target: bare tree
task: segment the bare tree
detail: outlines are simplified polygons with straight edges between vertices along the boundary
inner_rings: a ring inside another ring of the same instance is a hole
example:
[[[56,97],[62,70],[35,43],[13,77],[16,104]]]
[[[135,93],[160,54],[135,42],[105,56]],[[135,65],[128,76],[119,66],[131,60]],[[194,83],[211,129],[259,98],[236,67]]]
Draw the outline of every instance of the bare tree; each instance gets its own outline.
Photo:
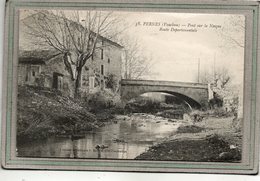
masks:
[[[225,89],[226,87],[231,81],[232,80],[231,77],[230,73],[227,68],[223,67],[220,67],[215,70],[216,71],[211,72],[207,70],[204,70],[201,75],[201,79],[200,79],[202,83],[206,83],[213,84],[213,85],[222,89]]]
[[[139,79],[143,78],[147,76],[151,76],[153,73],[151,69],[153,65],[152,59],[152,55],[148,56],[140,45],[138,40],[136,39],[130,38],[129,36],[125,35],[121,41],[121,43],[124,47],[125,52],[125,56],[123,64],[123,67],[125,71],[124,73],[125,73],[124,77],[127,79]]]
[[[225,88],[231,81],[232,80],[231,77],[230,73],[227,68],[223,67],[220,68],[216,70],[218,71],[215,74],[215,79],[216,83],[220,82],[219,83],[220,88]]]
[[[118,18],[113,16],[112,17],[112,12],[92,11],[53,11],[41,10],[43,11],[38,11],[34,14],[30,16],[31,20],[29,23],[23,22],[28,29],[28,33],[33,37],[37,38],[36,44],[49,47],[54,49],[63,55],[64,65],[65,63],[66,68],[71,76],[71,80],[75,82],[75,96],[77,97],[79,94],[80,83],[82,74],[82,70],[88,60],[94,55],[96,50],[101,49],[104,45],[102,40],[104,36],[111,38],[117,35],[119,31],[113,31],[116,23],[118,23]]]
[[[238,47],[243,48],[244,46],[244,38],[245,24],[245,20],[244,16],[240,15],[231,15],[233,16],[229,16],[227,20],[224,24],[224,25],[220,31],[218,31],[219,36],[221,37],[223,41],[222,43],[223,43],[222,47],[227,48],[227,47],[230,48]]]

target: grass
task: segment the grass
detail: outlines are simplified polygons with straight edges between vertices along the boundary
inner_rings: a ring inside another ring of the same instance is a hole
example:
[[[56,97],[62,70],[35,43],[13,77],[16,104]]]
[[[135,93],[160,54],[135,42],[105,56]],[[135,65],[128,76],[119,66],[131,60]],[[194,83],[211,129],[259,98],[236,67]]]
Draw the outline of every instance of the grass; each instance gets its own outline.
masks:
[[[22,86],[18,86],[18,100],[17,135],[18,142],[24,141],[28,139],[42,139],[46,138],[51,135],[71,134],[76,131],[78,132],[91,129],[97,126],[97,118],[83,107],[79,105],[81,103],[69,97],[62,96],[60,93],[53,90],[41,89],[36,87]]]
[[[178,133],[198,133],[204,130],[205,130],[205,128],[194,125],[185,125],[187,126],[182,126],[178,127],[177,132]]]

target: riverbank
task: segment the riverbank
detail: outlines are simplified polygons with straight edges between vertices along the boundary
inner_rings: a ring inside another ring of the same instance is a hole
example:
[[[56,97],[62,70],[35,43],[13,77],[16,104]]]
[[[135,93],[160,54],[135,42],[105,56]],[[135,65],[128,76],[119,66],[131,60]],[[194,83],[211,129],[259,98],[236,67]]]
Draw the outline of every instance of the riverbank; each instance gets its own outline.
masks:
[[[58,91],[36,87],[26,86],[18,86],[18,100],[17,109],[18,113],[17,120],[17,139],[19,143],[22,143],[23,141],[44,139],[54,135],[57,136],[67,136],[80,133],[86,131],[102,126],[104,121],[110,119],[111,115],[110,113],[104,114],[98,117],[90,112],[84,107],[82,105],[80,101],[64,96]]]
[[[136,157],[136,159],[143,160],[157,160],[192,161],[197,161],[210,162],[214,161],[219,162],[239,162],[241,159],[242,137],[241,132],[237,131],[233,126],[233,117],[217,118],[212,117],[208,117],[201,122],[191,126],[188,123],[183,125],[178,128],[177,133],[171,136],[165,141],[151,147],[144,153]]]
[[[136,154],[133,158],[145,160],[165,160],[200,161],[227,161],[238,162],[241,158],[241,132],[233,126],[235,117],[230,114],[220,114],[216,111],[200,112],[191,113],[186,115],[184,120],[175,118],[180,114],[177,109],[161,111],[152,114],[140,113],[129,113],[125,110],[114,107],[99,109],[96,104],[95,110],[85,102],[79,100],[64,96],[58,91],[36,87],[24,86],[19,86],[18,91],[17,138],[18,144],[32,140],[38,140],[53,137],[66,137],[75,136],[83,139],[85,133],[106,125],[106,122],[112,122],[115,130],[130,127],[132,131],[136,130],[138,134],[142,134],[136,138],[133,139],[139,142],[149,143],[154,141],[158,143],[161,140],[167,140],[159,144],[150,147],[148,150],[136,157]],[[121,143],[127,143],[129,138],[125,134],[126,130],[123,130],[121,135],[117,137],[113,134],[110,141],[119,140],[126,140]],[[149,139],[154,134],[154,140]],[[194,118],[200,118],[196,122]],[[145,134],[150,135],[147,139]],[[115,117],[119,114],[119,118]],[[116,126],[120,123],[120,127]],[[97,145],[93,145],[92,149]]]

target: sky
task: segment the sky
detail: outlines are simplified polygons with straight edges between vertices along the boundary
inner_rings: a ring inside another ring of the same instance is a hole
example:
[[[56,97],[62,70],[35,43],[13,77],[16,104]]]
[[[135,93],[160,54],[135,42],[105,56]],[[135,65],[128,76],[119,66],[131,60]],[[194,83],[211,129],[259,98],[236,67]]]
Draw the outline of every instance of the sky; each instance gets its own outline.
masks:
[[[215,69],[224,67],[228,68],[234,83],[238,84],[242,83],[243,78],[244,48],[238,47],[233,47],[225,46],[226,42],[218,33],[224,29],[229,29],[231,22],[231,16],[237,18],[239,15],[244,21],[244,16],[240,15],[201,14],[177,13],[128,12],[114,12],[119,14],[129,25],[127,32],[130,37],[138,39],[141,45],[144,49],[144,54],[152,54],[153,60],[153,64],[152,71],[156,74],[151,78],[159,80],[193,82],[198,80],[198,68],[201,75],[206,70],[212,72],[215,58]],[[197,26],[198,25],[203,25],[202,27],[192,28],[197,30],[197,32],[178,32],[170,31],[172,26],[171,26],[169,31],[160,31],[160,27],[165,28],[164,23],[171,24],[176,24],[181,26],[180,28],[189,29],[188,24]],[[231,36],[238,37],[243,41],[244,37],[244,30],[229,33]],[[205,23],[209,27],[204,27]],[[198,62],[200,62],[200,66],[198,66]],[[150,21],[154,24],[149,24]],[[210,24],[215,25],[210,27]]]
[[[243,42],[245,33],[244,29],[237,31],[232,31],[232,21],[237,18],[241,18],[244,27],[244,16],[240,15],[216,14],[172,13],[167,12],[144,12],[116,11],[112,14],[121,18],[127,28],[124,33],[128,38],[137,40],[142,49],[144,55],[148,55],[153,65],[151,68],[152,76],[146,77],[148,79],[189,82],[198,82],[198,71],[201,79],[205,71],[213,73],[214,64],[216,69],[224,67],[228,70],[234,84],[243,84],[244,54],[244,48],[236,46],[231,47],[227,45],[229,43],[219,34],[226,28],[229,32],[229,36],[238,38]],[[196,32],[180,31],[176,32],[171,30],[172,27],[180,29],[192,29]],[[21,11],[20,18],[26,17],[28,12],[24,11]],[[173,26],[163,26],[167,24]],[[164,31],[166,27],[169,31]]]

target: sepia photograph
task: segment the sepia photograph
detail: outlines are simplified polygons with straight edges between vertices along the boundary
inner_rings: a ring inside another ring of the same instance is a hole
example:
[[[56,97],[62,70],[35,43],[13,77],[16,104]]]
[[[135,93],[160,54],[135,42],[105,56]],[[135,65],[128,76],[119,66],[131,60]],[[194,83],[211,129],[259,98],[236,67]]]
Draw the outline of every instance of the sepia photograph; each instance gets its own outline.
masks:
[[[259,144],[259,95],[260,89],[259,66],[259,2],[215,1],[208,0],[198,1],[163,0],[159,2],[152,0],[129,1],[125,0],[95,0],[78,0],[74,3],[70,0],[11,0],[6,4],[2,96],[2,166],[6,169],[86,170],[93,171],[179,173],[214,173],[237,174],[258,174]]]
[[[219,162],[240,162],[242,157],[244,64],[245,20],[245,15],[179,13],[81,10],[33,9],[20,9],[19,14],[19,35],[17,113],[16,156],[21,157],[54,158],[134,159],[139,160]]]

